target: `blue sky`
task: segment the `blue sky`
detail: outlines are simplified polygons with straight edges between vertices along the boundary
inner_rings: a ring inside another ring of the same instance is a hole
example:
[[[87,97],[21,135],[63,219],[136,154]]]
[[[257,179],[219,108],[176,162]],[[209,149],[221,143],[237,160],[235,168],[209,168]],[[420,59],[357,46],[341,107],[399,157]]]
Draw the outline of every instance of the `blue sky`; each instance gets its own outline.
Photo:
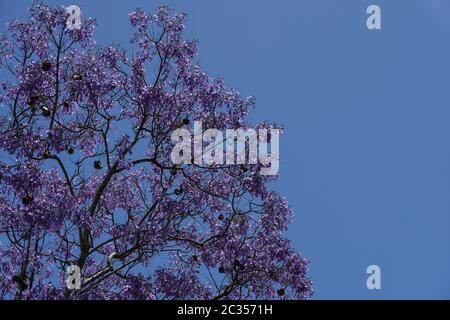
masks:
[[[80,4],[85,15],[97,18],[99,24],[95,36],[99,43],[114,42],[128,46],[130,31],[127,14],[138,6],[151,11],[160,3],[168,3],[177,10],[188,13],[187,33],[199,41],[201,65],[213,76],[223,76],[229,86],[237,88],[242,95],[256,95],[257,107],[252,113],[251,119],[276,121],[284,124],[287,129],[281,140],[280,180],[274,187],[288,198],[296,214],[288,234],[300,251],[311,260],[310,275],[315,284],[316,299],[450,299],[450,16],[450,0],[350,0],[346,1],[324,0],[229,0],[225,1],[197,0],[164,1],[142,0],[115,1],[97,0],[61,1],[51,0],[49,4]],[[29,1],[0,0],[0,21],[2,31],[5,23],[15,17],[25,17]],[[380,5],[382,12],[382,31],[369,31],[366,27],[366,8],[371,4]],[[366,286],[366,267],[372,264],[380,265],[382,273],[382,289],[369,291]]]

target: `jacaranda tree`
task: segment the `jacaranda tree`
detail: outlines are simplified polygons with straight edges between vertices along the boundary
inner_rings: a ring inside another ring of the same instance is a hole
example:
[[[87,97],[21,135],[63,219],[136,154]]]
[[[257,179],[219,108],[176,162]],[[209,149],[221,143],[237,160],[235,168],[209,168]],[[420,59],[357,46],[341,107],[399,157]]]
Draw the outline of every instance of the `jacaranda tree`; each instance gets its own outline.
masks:
[[[241,99],[237,91],[225,87],[223,80],[210,78],[195,61],[197,42],[184,39],[184,15],[175,14],[166,6],[159,7],[154,15],[138,9],[129,15],[134,32],[131,38],[133,49],[130,53],[117,45],[103,46],[92,41],[95,20],[82,18],[80,28],[68,28],[68,14],[65,7],[49,7],[40,2],[33,2],[28,20],[10,22],[6,34],[0,35],[1,92],[0,97],[0,299],[272,299],[309,298],[312,292],[311,283],[307,276],[307,263],[283,234],[293,215],[285,199],[267,187],[276,177],[259,174],[261,164],[225,165],[172,164],[170,156],[174,143],[170,135],[175,129],[188,128],[196,121],[202,121],[206,127],[221,129],[250,126],[244,118],[255,103],[252,98]],[[68,271],[78,269],[81,286],[70,286]],[[262,123],[255,127],[269,127],[270,123]]]

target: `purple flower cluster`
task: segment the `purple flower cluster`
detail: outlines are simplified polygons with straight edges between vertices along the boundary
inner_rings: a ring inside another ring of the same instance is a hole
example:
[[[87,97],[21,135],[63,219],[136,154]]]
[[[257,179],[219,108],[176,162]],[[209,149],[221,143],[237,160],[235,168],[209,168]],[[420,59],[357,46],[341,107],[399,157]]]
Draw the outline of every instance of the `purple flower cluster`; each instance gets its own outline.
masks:
[[[53,8],[34,1],[27,21],[11,21],[7,34],[0,36],[0,193],[0,299],[308,299],[313,291],[307,273],[308,262],[297,252],[283,234],[291,220],[292,212],[284,198],[268,188],[269,182],[276,178],[259,175],[259,165],[174,165],[170,160],[172,131],[201,120],[206,126],[222,129],[248,126],[246,115],[254,105],[254,98],[241,98],[237,91],[226,87],[223,80],[210,78],[195,61],[197,42],[183,38],[185,15],[174,14],[167,6],[159,7],[154,15],[138,9],[129,15],[134,31],[131,40],[136,46],[132,56],[119,46],[99,46],[92,40],[95,20],[83,18],[80,30],[70,30],[65,26],[68,15],[63,7]],[[72,290],[66,287],[66,268],[75,264],[81,269],[82,289]]]

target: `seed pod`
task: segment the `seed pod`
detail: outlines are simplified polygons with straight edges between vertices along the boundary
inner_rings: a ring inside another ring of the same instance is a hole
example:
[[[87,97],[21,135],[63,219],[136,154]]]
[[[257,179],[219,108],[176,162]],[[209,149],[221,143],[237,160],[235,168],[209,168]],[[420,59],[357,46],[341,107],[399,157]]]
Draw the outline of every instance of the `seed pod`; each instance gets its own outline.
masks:
[[[33,96],[29,98],[27,102],[27,104],[31,107],[35,107],[37,100],[38,100],[37,97]]]
[[[186,118],[182,120],[183,125],[189,125],[190,121],[188,118]]]
[[[285,295],[285,289],[283,288],[281,288],[277,290],[277,293],[280,297]]]
[[[245,173],[246,171],[247,173],[248,169],[245,165],[241,164],[240,166],[240,170]]]
[[[72,79],[76,81],[80,81],[83,80],[83,76],[81,74],[77,73],[75,73],[74,75],[73,73]]]
[[[74,153],[74,149],[69,145],[68,146],[67,144],[66,149],[68,153],[68,154],[72,155]]]
[[[99,160],[95,160],[97,161],[94,161],[94,168],[98,170],[102,169],[102,166],[100,161]]]
[[[220,221],[224,220],[224,215],[222,214],[221,213],[218,217],[218,218]]]
[[[41,65],[41,69],[46,72],[50,71],[51,70],[51,66],[52,66],[50,62],[46,60],[44,61],[43,61]]]
[[[22,200],[23,205],[26,205],[27,206],[31,204],[34,200],[34,198],[28,195],[27,195],[23,197]]]
[[[45,117],[50,117],[51,115],[50,109],[49,108],[44,106],[43,108],[42,106],[42,115]]]
[[[220,266],[218,270],[220,274],[221,273],[225,273],[225,268],[222,266]]]

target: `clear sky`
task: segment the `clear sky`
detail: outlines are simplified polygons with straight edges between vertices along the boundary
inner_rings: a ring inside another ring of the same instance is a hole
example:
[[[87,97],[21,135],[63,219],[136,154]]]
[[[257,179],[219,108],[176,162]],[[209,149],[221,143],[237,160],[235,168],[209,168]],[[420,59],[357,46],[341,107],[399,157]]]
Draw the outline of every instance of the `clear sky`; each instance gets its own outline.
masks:
[[[127,46],[131,31],[127,14],[138,6],[150,11],[163,2],[188,15],[187,30],[190,37],[199,39],[200,63],[212,76],[223,76],[229,86],[237,88],[243,95],[256,95],[257,107],[252,113],[251,119],[276,121],[284,124],[287,130],[281,138],[280,180],[274,187],[288,198],[296,214],[288,234],[300,251],[311,260],[310,275],[313,280],[317,299],[409,299],[450,299],[450,0],[345,0],[266,0],[181,0],[177,1],[131,0],[124,1],[88,0],[50,0],[47,4],[79,4],[85,16],[96,17],[99,23],[95,37],[100,44],[113,42]],[[4,23],[15,17],[23,18],[31,1],[19,0],[0,0],[0,30],[4,30]],[[382,31],[369,31],[366,27],[366,8],[371,4],[380,5],[382,12]],[[369,291],[366,286],[366,267],[373,264],[380,265],[382,274],[382,289]]]

